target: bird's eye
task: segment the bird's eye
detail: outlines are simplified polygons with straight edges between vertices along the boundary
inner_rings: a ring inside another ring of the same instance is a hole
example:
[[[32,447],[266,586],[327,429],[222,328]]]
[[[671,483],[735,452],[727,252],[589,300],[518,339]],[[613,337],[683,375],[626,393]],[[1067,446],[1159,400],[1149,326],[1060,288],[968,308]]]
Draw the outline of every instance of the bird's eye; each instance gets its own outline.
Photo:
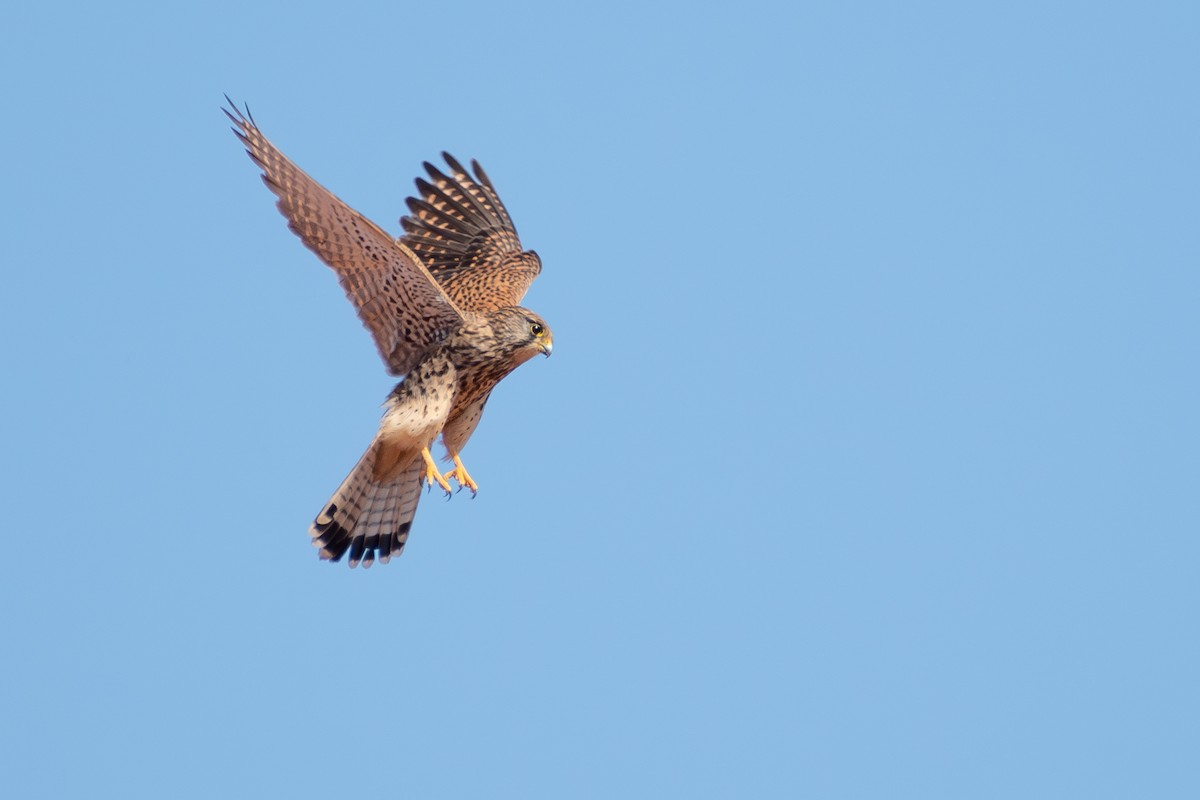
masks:
[[[531,323],[530,328],[531,333],[536,337],[541,337],[544,333],[544,328],[541,324],[537,323]]]

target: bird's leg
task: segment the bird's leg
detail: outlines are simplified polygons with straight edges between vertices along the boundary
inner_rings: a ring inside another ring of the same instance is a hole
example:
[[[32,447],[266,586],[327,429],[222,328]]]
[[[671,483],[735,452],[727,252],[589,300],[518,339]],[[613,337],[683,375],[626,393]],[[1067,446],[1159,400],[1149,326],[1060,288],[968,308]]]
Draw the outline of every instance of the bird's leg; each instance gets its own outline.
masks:
[[[424,477],[424,481],[431,486],[433,483],[437,483],[448,495],[451,494],[451,488],[448,482],[441,474],[437,467],[428,447],[422,449],[421,453],[426,465],[426,471]]]
[[[444,477],[448,479],[453,477],[460,485],[460,490],[464,487],[470,489],[473,496],[477,494],[478,486],[466,470],[458,454],[452,454],[452,458],[455,465],[453,469],[446,473]]]

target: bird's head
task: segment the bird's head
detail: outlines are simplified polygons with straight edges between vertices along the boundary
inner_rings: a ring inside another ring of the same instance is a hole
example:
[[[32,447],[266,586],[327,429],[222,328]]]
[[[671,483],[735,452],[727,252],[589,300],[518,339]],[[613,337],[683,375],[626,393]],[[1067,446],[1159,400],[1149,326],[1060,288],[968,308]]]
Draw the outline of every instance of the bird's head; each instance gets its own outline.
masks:
[[[503,348],[511,353],[521,363],[538,354],[550,356],[553,348],[553,334],[546,322],[538,315],[527,309],[519,307],[510,307],[491,312],[490,321],[493,331]]]

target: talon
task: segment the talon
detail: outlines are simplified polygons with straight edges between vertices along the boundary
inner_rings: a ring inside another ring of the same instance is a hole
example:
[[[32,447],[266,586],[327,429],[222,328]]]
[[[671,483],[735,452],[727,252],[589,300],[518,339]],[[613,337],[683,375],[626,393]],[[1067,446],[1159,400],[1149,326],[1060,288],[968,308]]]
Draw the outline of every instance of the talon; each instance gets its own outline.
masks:
[[[446,493],[448,498],[451,494],[451,488],[449,484],[439,471],[427,446],[422,451],[422,456],[426,464],[426,471],[423,479],[431,489],[433,483],[436,482]]]
[[[452,478],[459,483],[459,492],[463,488],[468,488],[472,493],[473,499],[477,494],[478,490],[478,486],[466,470],[459,456],[453,455],[454,468],[445,474],[446,479]]]

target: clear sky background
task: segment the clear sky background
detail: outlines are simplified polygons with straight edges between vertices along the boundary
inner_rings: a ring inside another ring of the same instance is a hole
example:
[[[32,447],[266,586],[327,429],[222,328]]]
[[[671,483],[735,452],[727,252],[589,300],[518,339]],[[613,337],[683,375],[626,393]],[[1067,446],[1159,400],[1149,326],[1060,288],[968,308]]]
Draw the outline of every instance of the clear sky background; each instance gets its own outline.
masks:
[[[1194,3],[389,3],[19,4],[0,33],[4,86],[2,371],[4,532],[0,782],[7,797],[659,797],[1016,798],[1200,797],[1198,424],[1200,13]],[[483,162],[545,271],[525,300],[555,327],[555,357],[525,365],[500,386],[466,454],[480,496],[424,499],[404,557],[366,572],[318,562],[305,529],[370,440],[391,382],[332,274],[291,235],[219,110],[224,92],[249,103],[265,133],[314,177],[392,232],[421,163],[444,150]]]

